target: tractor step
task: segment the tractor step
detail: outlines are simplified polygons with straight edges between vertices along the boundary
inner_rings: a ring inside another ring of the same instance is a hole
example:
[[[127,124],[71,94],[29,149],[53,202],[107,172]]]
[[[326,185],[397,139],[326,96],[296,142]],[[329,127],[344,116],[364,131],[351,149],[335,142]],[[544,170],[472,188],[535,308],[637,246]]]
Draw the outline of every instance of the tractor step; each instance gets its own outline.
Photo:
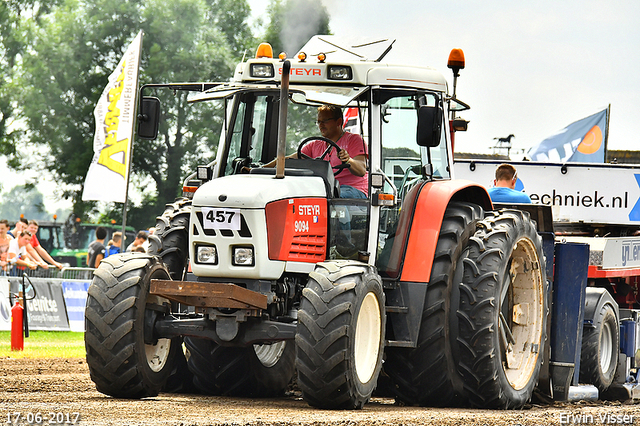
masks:
[[[385,306],[385,311],[388,313],[408,313],[409,309],[407,306]]]
[[[415,346],[413,342],[411,341],[388,340],[385,340],[385,346],[396,347],[414,348]]]
[[[267,296],[230,283],[216,283],[151,279],[149,294],[160,296],[189,306],[194,306],[197,308],[225,308],[248,309],[267,309]]]

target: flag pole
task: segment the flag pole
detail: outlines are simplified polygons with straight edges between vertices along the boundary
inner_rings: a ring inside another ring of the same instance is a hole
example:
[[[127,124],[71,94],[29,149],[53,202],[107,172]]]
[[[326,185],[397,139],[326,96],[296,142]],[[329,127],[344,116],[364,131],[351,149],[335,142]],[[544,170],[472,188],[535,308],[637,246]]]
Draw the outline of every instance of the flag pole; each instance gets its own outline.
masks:
[[[131,166],[133,154],[135,127],[137,122],[138,102],[138,98],[139,70],[142,52],[142,45],[143,31],[138,32],[139,40],[137,60],[135,78],[135,86],[133,103],[135,110],[133,120],[133,124],[131,127],[129,154],[129,158],[127,160],[127,176],[125,186],[125,197],[123,205],[122,233],[121,252],[123,252],[126,248],[126,231],[125,233],[127,216],[129,186],[131,171]]]
[[[609,104],[607,108],[606,119],[606,126],[604,142],[604,161],[606,164],[607,158],[608,140],[609,134],[609,130],[610,114],[611,104]]]

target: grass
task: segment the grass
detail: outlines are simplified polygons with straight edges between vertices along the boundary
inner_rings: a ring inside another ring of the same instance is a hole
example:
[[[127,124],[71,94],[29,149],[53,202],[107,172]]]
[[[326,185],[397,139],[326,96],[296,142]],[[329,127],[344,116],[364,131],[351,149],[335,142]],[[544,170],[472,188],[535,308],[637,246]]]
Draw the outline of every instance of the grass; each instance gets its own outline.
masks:
[[[15,351],[11,350],[11,337],[9,331],[0,331],[0,358],[53,358],[57,357],[68,358],[85,358],[84,333],[80,332],[39,331],[30,331],[28,338],[24,338],[24,350],[20,351]]]

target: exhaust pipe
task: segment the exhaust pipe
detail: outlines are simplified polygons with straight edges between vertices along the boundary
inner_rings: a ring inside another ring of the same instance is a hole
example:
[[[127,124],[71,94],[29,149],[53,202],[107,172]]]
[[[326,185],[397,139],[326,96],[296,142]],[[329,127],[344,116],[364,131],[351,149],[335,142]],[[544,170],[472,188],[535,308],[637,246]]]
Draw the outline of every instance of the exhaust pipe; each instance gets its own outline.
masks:
[[[288,104],[288,95],[289,87],[290,69],[291,65],[289,60],[285,60],[283,64],[281,83],[279,119],[278,126],[278,138],[276,164],[276,178],[279,179],[284,178],[285,161],[286,141],[287,118]]]

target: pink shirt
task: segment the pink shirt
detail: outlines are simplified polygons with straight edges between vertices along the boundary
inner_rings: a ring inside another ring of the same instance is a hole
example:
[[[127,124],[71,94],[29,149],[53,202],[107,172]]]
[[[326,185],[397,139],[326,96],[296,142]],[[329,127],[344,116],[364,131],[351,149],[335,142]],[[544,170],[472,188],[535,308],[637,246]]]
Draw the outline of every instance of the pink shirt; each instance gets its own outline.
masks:
[[[359,155],[364,155],[368,157],[367,147],[360,135],[344,132],[341,138],[338,140],[337,145],[348,152],[349,156],[353,158]],[[368,173],[361,177],[351,173],[349,169],[345,169],[335,177],[341,185],[349,185],[361,191],[368,196]],[[327,149],[327,142],[320,140],[316,140],[307,144],[302,148],[302,152],[308,156],[314,158],[319,157]],[[325,159],[329,161],[332,166],[337,166],[342,164],[335,149],[332,148],[330,152]]]

